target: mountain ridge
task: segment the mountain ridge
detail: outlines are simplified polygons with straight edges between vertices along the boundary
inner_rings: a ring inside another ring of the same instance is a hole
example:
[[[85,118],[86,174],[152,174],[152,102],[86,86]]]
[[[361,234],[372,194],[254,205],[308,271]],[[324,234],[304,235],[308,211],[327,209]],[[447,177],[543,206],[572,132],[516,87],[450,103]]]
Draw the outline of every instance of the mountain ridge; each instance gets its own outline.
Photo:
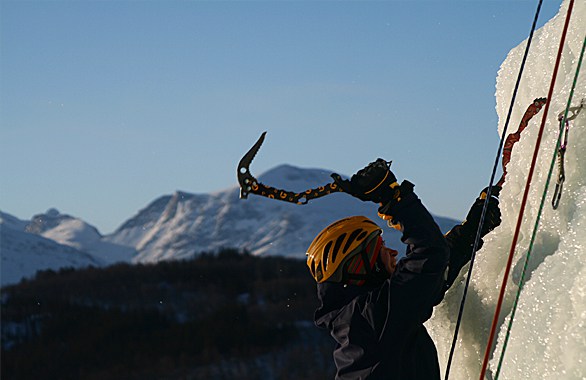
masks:
[[[21,221],[4,213],[3,224],[26,233],[49,239],[62,246],[72,248],[93,258],[92,264],[107,265],[117,262],[144,263],[153,263],[164,260],[175,260],[192,258],[202,252],[213,252],[226,248],[234,248],[247,251],[254,255],[275,255],[303,258],[307,248],[317,233],[335,220],[352,215],[365,215],[378,223],[384,231],[386,243],[396,247],[402,247],[399,233],[387,227],[377,215],[377,206],[369,202],[364,202],[342,193],[336,193],[302,205],[268,199],[253,195],[244,200],[240,199],[238,186],[210,193],[196,194],[180,191],[158,197],[125,221],[111,234],[103,235],[94,227],[80,219],[61,213],[55,209],[50,209],[44,214],[35,215],[31,221]],[[259,181],[275,187],[293,191],[303,191],[309,188],[315,188],[331,181],[330,172],[322,169],[308,169],[282,164],[267,171],[258,176]],[[442,230],[446,231],[458,222],[452,219],[435,216],[436,221]],[[2,249],[3,261],[5,255]]]

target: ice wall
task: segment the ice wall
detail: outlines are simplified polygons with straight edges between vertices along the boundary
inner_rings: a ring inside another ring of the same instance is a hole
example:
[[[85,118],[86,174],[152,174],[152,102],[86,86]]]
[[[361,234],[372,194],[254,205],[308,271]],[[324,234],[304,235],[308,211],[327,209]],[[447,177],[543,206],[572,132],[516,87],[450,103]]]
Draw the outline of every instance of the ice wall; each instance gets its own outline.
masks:
[[[554,169],[534,246],[499,379],[586,379],[586,108],[571,124],[565,161],[566,179],[559,209],[553,210],[551,204],[557,173],[557,164]],[[508,177],[501,193],[502,224],[485,238],[485,246],[477,254],[455,356],[450,373],[450,379],[478,379],[481,365],[515,227],[538,132],[545,108],[533,119],[514,148],[508,168]],[[498,337],[486,379],[492,379],[503,345],[504,335],[535,222],[558,135],[558,114],[565,109],[586,31],[586,0],[576,0],[548,116],[528,200],[501,316]],[[516,131],[522,114],[533,99],[547,96],[569,1],[564,0],[559,13],[535,33],[508,132]],[[443,373],[449,353],[466,274],[467,266],[427,325],[437,346]],[[502,133],[526,41],[511,50],[498,72],[496,96],[499,121],[498,133]],[[571,105],[578,105],[586,95],[586,63],[584,61]]]

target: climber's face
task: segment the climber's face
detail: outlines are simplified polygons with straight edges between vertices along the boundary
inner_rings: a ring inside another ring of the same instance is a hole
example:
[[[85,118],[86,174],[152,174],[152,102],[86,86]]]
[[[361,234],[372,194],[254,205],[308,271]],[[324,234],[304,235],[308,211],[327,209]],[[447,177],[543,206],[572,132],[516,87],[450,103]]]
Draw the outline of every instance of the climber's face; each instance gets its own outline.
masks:
[[[399,252],[387,247],[384,244],[381,246],[380,257],[386,269],[389,274],[393,274],[395,270],[397,263],[396,258]]]

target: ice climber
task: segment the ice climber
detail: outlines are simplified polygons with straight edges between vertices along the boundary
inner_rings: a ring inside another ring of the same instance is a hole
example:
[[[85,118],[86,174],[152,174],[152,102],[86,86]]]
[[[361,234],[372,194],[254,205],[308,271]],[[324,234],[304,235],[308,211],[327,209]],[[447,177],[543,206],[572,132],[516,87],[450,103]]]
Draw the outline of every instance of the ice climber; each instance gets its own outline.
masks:
[[[364,201],[371,201],[379,205],[379,215],[402,233],[402,240],[407,246],[406,256],[397,262],[398,251],[385,246],[381,236],[383,231],[373,222],[364,216],[353,216],[335,222],[326,228],[314,239],[307,252],[307,264],[316,282],[320,305],[314,314],[317,327],[327,328],[337,344],[333,354],[336,367],[336,379],[371,379],[430,380],[441,379],[436,348],[423,323],[431,317],[433,307],[439,303],[461,269],[470,259],[484,203],[486,191],[476,200],[463,223],[456,226],[444,236],[430,214],[413,191],[414,185],[406,180],[399,185],[387,162],[381,158],[356,173],[350,180],[344,180],[334,174],[335,181],[346,192]],[[482,232],[482,237],[501,223],[498,199],[490,197]],[[499,188],[493,188],[493,194],[498,194]]]

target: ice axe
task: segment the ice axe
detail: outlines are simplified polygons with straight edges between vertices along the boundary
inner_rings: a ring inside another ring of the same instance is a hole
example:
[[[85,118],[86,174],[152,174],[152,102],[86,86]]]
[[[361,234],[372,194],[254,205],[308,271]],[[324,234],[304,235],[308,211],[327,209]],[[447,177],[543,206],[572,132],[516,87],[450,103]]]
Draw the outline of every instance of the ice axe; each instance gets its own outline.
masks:
[[[280,189],[263,184],[256,179],[251,173],[249,167],[264,141],[266,130],[247,153],[243,156],[238,165],[237,172],[237,176],[240,187],[240,199],[247,199],[250,193],[270,198],[297,204],[307,204],[310,200],[318,198],[337,192],[344,192],[335,182],[328,183],[313,189],[309,189],[302,192],[296,192]]]

